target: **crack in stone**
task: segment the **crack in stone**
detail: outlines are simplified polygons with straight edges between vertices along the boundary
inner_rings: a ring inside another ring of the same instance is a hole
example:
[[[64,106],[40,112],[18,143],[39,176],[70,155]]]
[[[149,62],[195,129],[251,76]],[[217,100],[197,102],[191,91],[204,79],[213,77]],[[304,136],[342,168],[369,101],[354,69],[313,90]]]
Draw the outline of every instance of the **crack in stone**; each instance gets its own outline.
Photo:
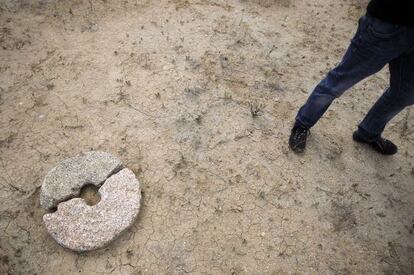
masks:
[[[41,187],[40,202],[43,208],[54,211],[60,203],[65,202],[74,198],[79,197],[82,187],[88,184],[92,184],[99,188],[109,178],[123,169],[124,167],[122,163],[119,159],[108,153],[95,151],[90,151],[75,157],[63,160],[59,163],[47,174]]]
[[[99,194],[99,190],[104,183],[111,177],[115,175],[125,168],[123,164],[121,164],[115,168],[104,180],[97,184],[94,184],[86,182],[79,188],[76,189],[77,191],[69,196],[68,196],[63,199],[58,201],[54,207],[47,209],[47,213],[52,213],[56,212],[59,206],[59,204],[63,203],[75,198],[81,198],[81,191],[85,186],[89,185],[93,185],[97,187],[97,191]]]

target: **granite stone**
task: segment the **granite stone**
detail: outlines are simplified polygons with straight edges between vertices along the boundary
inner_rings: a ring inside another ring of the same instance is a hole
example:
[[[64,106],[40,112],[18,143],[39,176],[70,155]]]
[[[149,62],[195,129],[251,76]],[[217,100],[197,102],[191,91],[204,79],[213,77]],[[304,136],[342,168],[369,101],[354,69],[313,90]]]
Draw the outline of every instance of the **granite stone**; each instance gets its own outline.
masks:
[[[91,206],[87,205],[82,198],[75,198],[59,203],[55,212],[43,215],[43,220],[47,230],[54,239],[62,246],[75,251],[82,252],[89,251],[104,247],[117,237],[125,230],[132,225],[139,212],[141,196],[140,184],[131,170],[125,168],[109,177],[103,184],[98,191],[102,199],[95,205]]]

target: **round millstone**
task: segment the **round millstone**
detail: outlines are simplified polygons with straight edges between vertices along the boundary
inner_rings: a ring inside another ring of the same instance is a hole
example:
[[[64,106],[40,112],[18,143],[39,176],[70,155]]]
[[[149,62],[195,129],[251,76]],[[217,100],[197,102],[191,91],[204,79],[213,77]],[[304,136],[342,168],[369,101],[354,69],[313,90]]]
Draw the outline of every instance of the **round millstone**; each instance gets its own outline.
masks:
[[[88,206],[82,198],[75,198],[59,204],[56,212],[43,215],[43,220],[46,227],[51,236],[61,245],[72,250],[81,252],[94,250],[105,246],[118,236],[133,223],[139,213],[141,196],[140,185],[133,172],[126,168],[108,178],[99,190],[101,198],[100,202],[93,206]]]
[[[138,215],[140,208],[141,193],[140,184],[131,170],[125,168],[117,172],[110,173],[108,178],[98,185],[101,185],[98,191],[101,199],[98,203],[92,206],[88,205],[83,198],[74,198],[58,203],[56,212],[45,214],[43,220],[47,230],[52,237],[62,246],[75,251],[82,252],[89,251],[101,248],[107,245],[121,234],[125,230],[132,225]],[[91,182],[77,178],[82,183],[82,187],[78,183],[75,187],[80,189]],[[56,178],[56,185],[61,186]],[[76,178],[69,174],[68,178]],[[57,190],[50,186],[49,190]],[[67,183],[67,177],[62,179]],[[94,173],[89,171],[89,175]],[[69,172],[74,170],[68,169]]]

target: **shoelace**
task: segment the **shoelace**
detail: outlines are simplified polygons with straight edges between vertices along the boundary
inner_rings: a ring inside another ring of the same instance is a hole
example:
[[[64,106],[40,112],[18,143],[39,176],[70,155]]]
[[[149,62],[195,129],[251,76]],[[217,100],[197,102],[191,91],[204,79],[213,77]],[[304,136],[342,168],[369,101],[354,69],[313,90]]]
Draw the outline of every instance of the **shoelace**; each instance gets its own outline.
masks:
[[[378,141],[377,140],[376,145],[380,148],[378,149],[383,150],[382,144]]]
[[[298,128],[296,132],[295,130],[295,139],[302,139],[307,136],[308,132],[308,130],[302,128]]]
[[[385,140],[381,138],[382,139],[377,140],[376,142],[377,146],[381,149],[379,150],[384,150],[384,148],[386,145],[386,140]]]

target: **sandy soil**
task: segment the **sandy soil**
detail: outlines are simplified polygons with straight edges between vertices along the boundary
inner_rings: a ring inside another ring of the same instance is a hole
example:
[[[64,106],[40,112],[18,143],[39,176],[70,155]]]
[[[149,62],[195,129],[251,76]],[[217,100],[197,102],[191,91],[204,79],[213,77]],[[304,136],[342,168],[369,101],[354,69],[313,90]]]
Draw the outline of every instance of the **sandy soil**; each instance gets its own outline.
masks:
[[[357,0],[225,0],[23,1],[0,0],[0,185],[0,247],[8,257],[2,257],[13,274],[186,274],[414,274],[414,111],[406,110],[391,123],[384,134],[401,146],[397,156],[384,158],[351,140],[352,131],[387,84],[389,73],[385,70],[361,83],[337,101],[314,129],[305,156],[296,156],[289,151],[286,143],[296,111],[322,76],[338,62],[355,30],[358,18],[363,12]],[[138,221],[110,247],[88,254],[76,254],[61,248],[47,235],[41,219],[44,212],[39,205],[39,188],[46,173],[60,160],[91,149],[112,152],[137,174],[143,186],[143,206]]]

